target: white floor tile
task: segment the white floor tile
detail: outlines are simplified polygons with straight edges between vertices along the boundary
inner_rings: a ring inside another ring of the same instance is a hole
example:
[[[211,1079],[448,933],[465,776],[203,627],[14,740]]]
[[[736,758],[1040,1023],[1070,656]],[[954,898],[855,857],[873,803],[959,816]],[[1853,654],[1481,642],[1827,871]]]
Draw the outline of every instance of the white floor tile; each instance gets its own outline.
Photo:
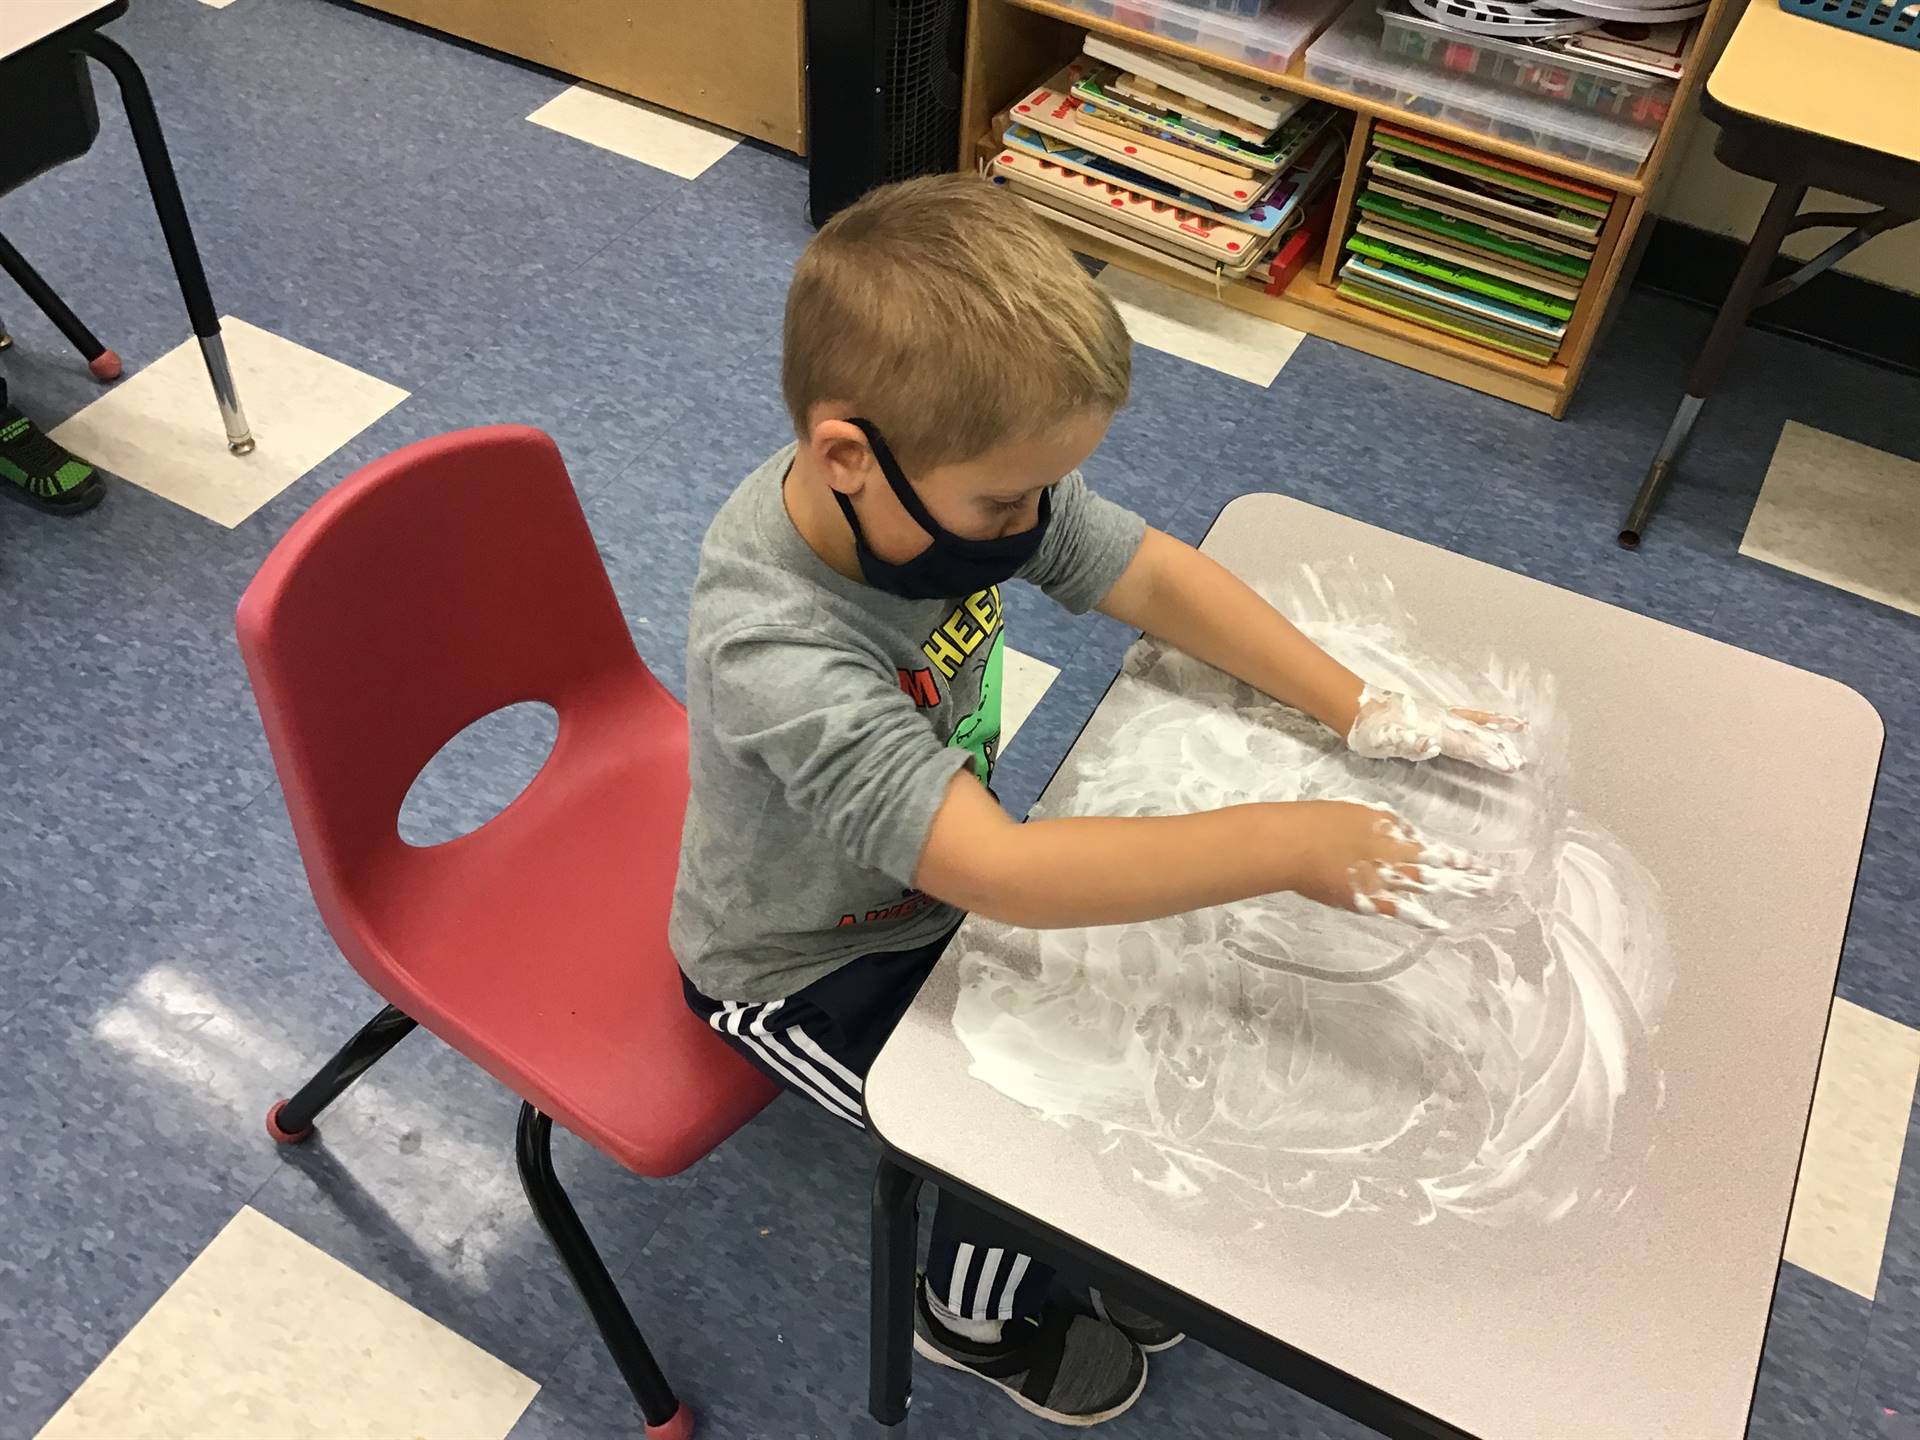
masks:
[[[1920,614],[1920,463],[1793,422],[1785,424],[1740,547],[1742,554],[1915,614]]]
[[[1136,342],[1262,387],[1270,385],[1304,338],[1303,333],[1240,311],[1222,302],[1169,286],[1113,264],[1101,271],[1100,282],[1107,290]]]
[[[1003,654],[1001,748],[1003,752],[1011,743],[1017,730],[1024,724],[1059,674],[1058,667],[1008,647]]]
[[[171,1286],[40,1432],[40,1440],[183,1440],[187,1437],[232,1437],[241,1440],[349,1440],[407,1436],[407,1440],[502,1440],[539,1389],[534,1382],[256,1211],[245,1207]]]
[[[529,121],[680,177],[694,180],[737,145],[739,137],[711,125],[595,87],[582,84],[569,88],[528,116]]]
[[[1920,1031],[1838,998],[1832,1011],[1786,1243],[1785,1259],[1869,1299],[1874,1298],[1920,1065]]]
[[[104,470],[232,528],[405,399],[408,392],[243,321],[224,316],[222,329],[239,397],[257,444],[252,454],[236,457],[227,450],[221,421],[197,342],[191,339],[118,384],[51,432],[56,441]]]

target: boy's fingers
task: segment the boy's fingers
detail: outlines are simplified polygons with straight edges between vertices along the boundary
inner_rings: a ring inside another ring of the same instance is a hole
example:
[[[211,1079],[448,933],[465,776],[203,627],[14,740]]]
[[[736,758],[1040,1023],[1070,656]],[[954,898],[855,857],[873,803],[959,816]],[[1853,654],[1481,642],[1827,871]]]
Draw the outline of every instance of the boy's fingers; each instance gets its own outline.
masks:
[[[1502,732],[1523,732],[1529,728],[1528,722],[1520,717],[1470,708],[1456,708],[1448,711],[1453,717],[1490,730]]]
[[[1512,731],[1473,727],[1462,722],[1451,726],[1444,737],[1443,750],[1451,757],[1500,774],[1512,774],[1524,766],[1524,759]]]
[[[1434,914],[1418,899],[1404,895],[1397,898],[1393,903],[1394,918],[1422,929],[1438,932],[1448,931],[1451,927],[1449,923]]]
[[[1444,844],[1424,844],[1417,858],[1429,865],[1489,876],[1494,874],[1492,867],[1478,857],[1461,847]]]
[[[1400,866],[1388,871],[1384,878],[1384,886],[1390,891],[1463,898],[1475,898],[1489,893],[1497,886],[1498,876],[1484,867],[1458,868],[1443,866]]]

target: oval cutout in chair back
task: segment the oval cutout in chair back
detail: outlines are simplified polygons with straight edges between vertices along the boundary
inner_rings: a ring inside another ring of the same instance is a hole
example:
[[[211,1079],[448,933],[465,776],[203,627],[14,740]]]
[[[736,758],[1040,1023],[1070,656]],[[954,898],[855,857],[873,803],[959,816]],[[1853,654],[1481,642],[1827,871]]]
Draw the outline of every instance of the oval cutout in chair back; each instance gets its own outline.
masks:
[[[519,796],[538,774],[553,749],[558,730],[558,712],[543,702],[527,701],[486,714],[453,737],[433,757],[411,784],[398,816],[398,835],[411,846],[426,847],[442,844],[483,827]]]

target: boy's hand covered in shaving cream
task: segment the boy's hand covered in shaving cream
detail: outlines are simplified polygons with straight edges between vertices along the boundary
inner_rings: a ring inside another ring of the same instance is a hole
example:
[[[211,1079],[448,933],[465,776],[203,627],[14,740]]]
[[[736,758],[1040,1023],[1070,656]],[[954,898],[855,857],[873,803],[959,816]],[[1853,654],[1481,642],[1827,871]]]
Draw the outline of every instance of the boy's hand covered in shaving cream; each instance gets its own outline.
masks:
[[[1307,878],[1295,888],[1308,898],[1336,908],[1397,919],[1424,929],[1446,931],[1450,925],[1430,908],[1438,900],[1485,897],[1499,887],[1499,875],[1482,861],[1458,847],[1429,843],[1386,808],[1364,802],[1297,802],[1312,811],[1315,844]]]
[[[1422,761],[1443,755],[1500,774],[1512,774],[1525,764],[1516,736],[1526,729],[1526,722],[1518,718],[1471,709],[1449,709],[1435,702],[1368,686],[1363,689],[1356,717],[1346,739],[1349,749],[1362,756]]]

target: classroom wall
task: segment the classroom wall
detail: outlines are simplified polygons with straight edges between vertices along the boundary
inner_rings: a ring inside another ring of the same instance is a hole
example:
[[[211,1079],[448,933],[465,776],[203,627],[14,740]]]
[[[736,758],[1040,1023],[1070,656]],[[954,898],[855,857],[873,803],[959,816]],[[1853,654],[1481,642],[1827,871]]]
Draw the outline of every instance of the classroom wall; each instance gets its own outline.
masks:
[[[1659,214],[1698,228],[1747,240],[1756,226],[1770,191],[1770,185],[1730,170],[1714,158],[1713,147],[1718,128],[1695,112],[1690,118],[1688,130],[1675,140],[1675,157],[1663,178],[1663,187],[1655,208]],[[1839,265],[1840,270],[1909,293],[1920,294],[1920,224],[1875,238]],[[1789,238],[1786,251],[1800,259],[1813,255],[1838,236],[1837,230],[1812,230]],[[1802,209],[1863,209],[1858,203],[1815,190]]]

